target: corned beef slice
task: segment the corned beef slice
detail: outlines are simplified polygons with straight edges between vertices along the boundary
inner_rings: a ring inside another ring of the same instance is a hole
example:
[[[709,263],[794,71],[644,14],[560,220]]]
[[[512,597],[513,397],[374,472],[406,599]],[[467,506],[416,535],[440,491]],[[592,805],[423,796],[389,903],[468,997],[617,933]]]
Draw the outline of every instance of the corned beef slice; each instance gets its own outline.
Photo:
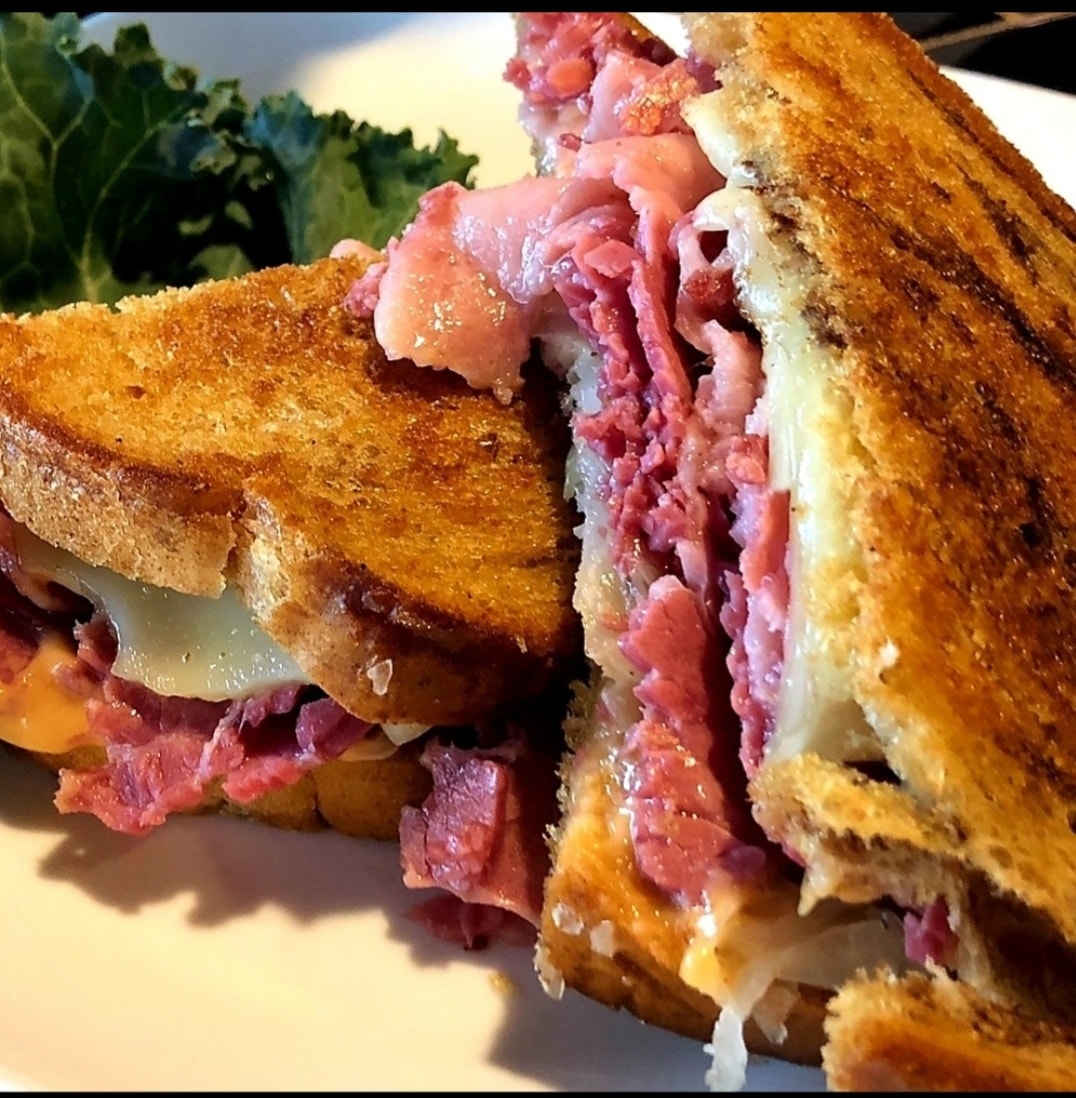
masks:
[[[197,808],[216,779],[231,798],[242,804],[294,782],[306,771],[343,753],[374,727],[347,714],[336,703],[300,685],[283,687],[241,700],[212,702],[194,698],[163,697],[143,687],[117,678],[110,671],[116,645],[104,619],[97,617],[77,629],[80,661],[100,675],[99,695],[88,700],[87,709],[91,734],[106,747],[108,762],[104,767],[89,771],[62,770],[56,802],[61,812],[91,811],[112,829],[140,835],[164,822],[171,812]]]
[[[518,732],[495,746],[461,748],[435,736],[426,746],[421,760],[433,776],[433,790],[421,807],[405,808],[401,826],[401,852],[405,883],[411,888],[443,888],[466,903],[508,911],[536,926],[540,917],[543,883],[550,863],[544,836],[556,818],[556,760],[539,754]],[[460,931],[466,944],[472,945],[477,931],[461,923]]]

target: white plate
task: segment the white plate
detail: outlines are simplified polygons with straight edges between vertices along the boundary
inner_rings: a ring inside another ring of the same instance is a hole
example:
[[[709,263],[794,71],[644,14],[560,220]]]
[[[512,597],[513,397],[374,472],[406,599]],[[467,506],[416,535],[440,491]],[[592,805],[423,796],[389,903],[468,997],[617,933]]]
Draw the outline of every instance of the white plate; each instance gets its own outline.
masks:
[[[556,1005],[538,989],[527,950],[503,949],[468,955],[433,941],[403,916],[416,897],[402,888],[395,849],[331,835],[296,835],[225,819],[176,819],[145,840],[109,834],[94,819],[57,816],[51,806],[52,778],[0,754],[0,872],[5,894],[0,907],[0,1089],[181,1090],[703,1090],[703,1048],[571,995]],[[337,108],[392,129],[411,126],[424,144],[442,127],[483,158],[477,181],[485,185],[507,181],[530,169],[529,145],[515,124],[516,95],[500,78],[513,44],[507,13],[213,13],[107,13],[91,21],[89,34],[108,45],[121,22],[147,21],[159,50],[210,75],[240,77],[250,98],[295,87],[320,111]],[[1076,200],[1076,163],[1059,134],[1076,132],[1076,99],[975,75],[955,74],[1059,191]],[[750,1090],[821,1090],[821,1073],[759,1060],[750,1069]],[[663,33],[670,16],[646,13]]]

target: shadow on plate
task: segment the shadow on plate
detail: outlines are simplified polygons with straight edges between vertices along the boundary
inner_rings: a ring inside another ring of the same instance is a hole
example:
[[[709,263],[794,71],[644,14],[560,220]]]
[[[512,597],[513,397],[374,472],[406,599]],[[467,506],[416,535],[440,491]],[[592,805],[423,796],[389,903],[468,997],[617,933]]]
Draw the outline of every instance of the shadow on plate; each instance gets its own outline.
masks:
[[[91,815],[59,815],[53,805],[56,777],[25,760],[0,751],[0,830],[27,832],[27,844],[38,857],[37,875],[76,887],[93,900],[128,915],[183,894],[194,900],[188,919],[195,926],[212,927],[273,904],[305,924],[340,913],[401,906],[414,901],[401,883],[397,852],[389,845],[355,840],[331,833],[299,833],[282,831],[236,818],[174,816],[162,827],[142,838],[113,833]]]
[[[181,898],[191,901],[185,920],[195,929],[210,929],[249,917],[263,908],[281,911],[309,929],[333,917],[377,911],[386,916],[388,938],[404,947],[411,963],[419,970],[438,971],[461,962],[461,947],[439,941],[407,914],[424,895],[404,888],[395,845],[363,842],[332,833],[291,833],[236,818],[173,816],[165,826],[143,838],[114,834],[90,816],[60,816],[52,805],[55,777],[24,759],[0,751],[0,844],[9,836],[18,853],[36,859],[36,875],[63,888],[77,888],[89,901],[129,916]],[[538,1087],[573,1091],[602,1090],[611,1080],[631,1079],[637,1091],[703,1092],[707,1060],[701,1045],[650,1027],[569,992],[561,1003],[543,993],[534,974],[531,948],[497,945],[463,956],[467,964],[486,974],[498,992],[504,1015],[490,1038],[486,1055],[493,1064]],[[748,1089],[821,1090],[821,1074],[780,1065],[752,1067]]]

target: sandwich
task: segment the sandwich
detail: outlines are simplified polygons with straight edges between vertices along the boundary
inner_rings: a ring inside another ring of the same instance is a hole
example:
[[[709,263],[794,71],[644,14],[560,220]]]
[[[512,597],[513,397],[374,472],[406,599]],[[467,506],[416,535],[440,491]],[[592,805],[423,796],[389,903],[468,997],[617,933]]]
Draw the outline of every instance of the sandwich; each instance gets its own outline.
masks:
[[[560,751],[563,683],[578,659],[578,626],[570,598],[577,553],[562,483],[566,438],[551,385],[536,377],[534,399],[508,406],[452,377],[386,362],[369,329],[344,308],[345,295],[375,252],[369,250],[121,300],[117,307],[82,303],[33,315],[0,315],[0,741],[58,771],[58,810],[92,813],[114,830],[142,836],[176,812],[224,810],[293,828],[329,827],[354,836],[399,840],[406,883],[456,900],[471,945],[496,911],[536,922],[548,857],[541,835],[555,812],[554,762]]]
[[[963,93],[882,13],[685,13],[688,50],[681,56],[623,12],[516,13],[518,47],[505,75],[522,92],[521,121],[534,142],[536,175],[484,194],[445,184],[423,198],[417,218],[350,292],[349,308],[371,319],[386,355],[453,372],[508,399],[527,399],[523,364],[534,349],[564,386],[573,440],[568,486],[583,516],[575,596],[592,673],[573,701],[537,956],[539,976],[554,995],[569,987],[711,1044],[714,1088],[742,1083],[748,1049],[825,1065],[831,1086],[1070,1086],[1076,1078],[1076,921],[1076,615],[1072,595],[1076,554],[1076,215]]]

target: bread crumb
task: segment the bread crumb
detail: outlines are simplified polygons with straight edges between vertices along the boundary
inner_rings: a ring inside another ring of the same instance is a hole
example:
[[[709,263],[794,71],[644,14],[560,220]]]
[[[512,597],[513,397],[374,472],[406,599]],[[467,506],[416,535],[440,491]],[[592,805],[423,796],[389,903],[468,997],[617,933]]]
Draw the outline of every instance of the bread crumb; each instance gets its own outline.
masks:
[[[590,941],[592,950],[599,955],[606,958],[613,958],[616,952],[615,927],[611,921],[604,920],[591,930]]]
[[[891,669],[896,665],[900,658],[900,650],[898,646],[891,641],[887,641],[882,647],[879,653],[879,658],[880,666],[883,671]]]
[[[501,971],[495,971],[490,974],[490,982],[496,992],[506,999],[512,998],[518,994],[518,988],[515,982],[505,973]]]
[[[552,963],[544,946],[539,945],[535,953],[535,970],[541,986],[547,995],[556,1001],[560,1001],[563,997],[565,990],[565,983],[562,975]]]
[[[573,937],[582,934],[585,928],[582,921],[571,908],[562,903],[558,903],[553,909],[552,918],[554,925],[562,932]]]
[[[386,694],[393,675],[394,668],[392,659],[385,659],[375,663],[367,669],[366,673],[372,684],[374,693],[377,697],[382,697]]]

